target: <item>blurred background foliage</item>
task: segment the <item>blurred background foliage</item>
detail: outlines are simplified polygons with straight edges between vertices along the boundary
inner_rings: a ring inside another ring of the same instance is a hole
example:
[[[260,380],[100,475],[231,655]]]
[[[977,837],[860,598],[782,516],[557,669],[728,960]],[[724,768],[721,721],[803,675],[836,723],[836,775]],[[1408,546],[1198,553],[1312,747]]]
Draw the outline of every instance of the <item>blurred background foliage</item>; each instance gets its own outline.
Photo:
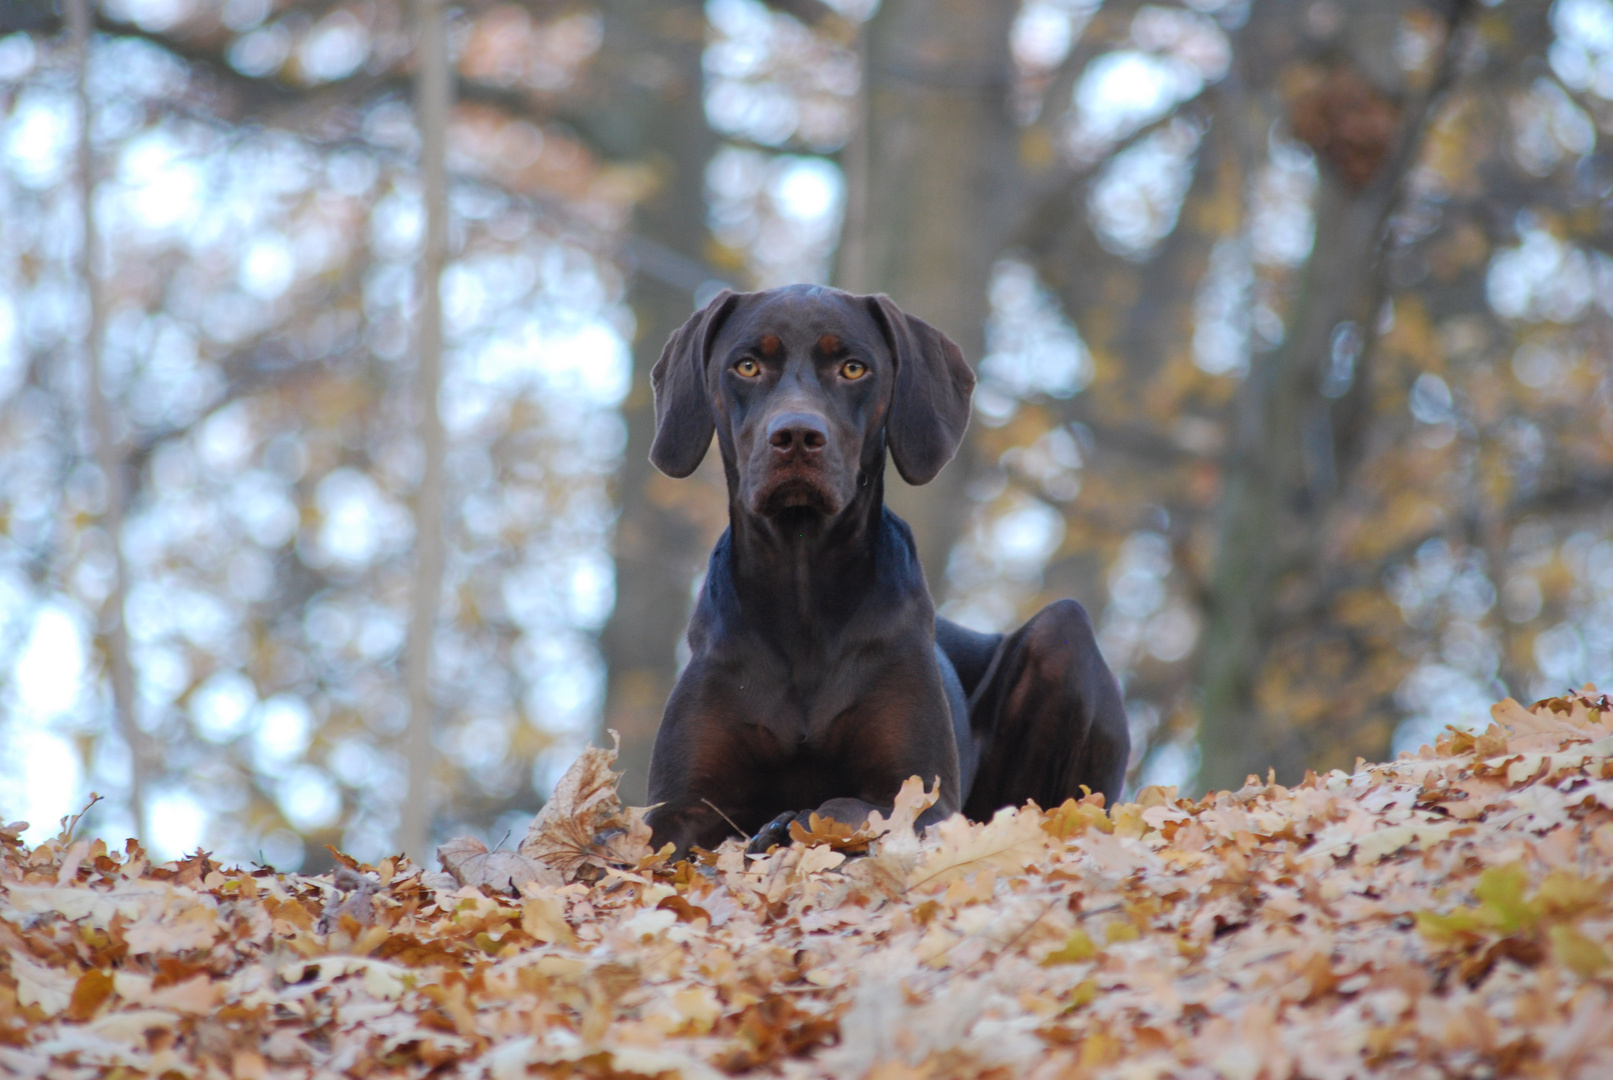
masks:
[[[39,835],[97,790],[96,831],[141,834],[167,857],[198,845],[283,868],[328,866],[327,842],[370,860],[396,848],[404,803],[430,806],[433,835],[517,831],[583,743],[619,730],[628,794],[642,796],[649,741],[681,659],[679,637],[710,545],[725,522],[720,469],[674,483],[651,470],[648,370],[668,333],[718,289],[811,280],[890,295],[958,340],[982,376],[969,441],[955,464],[923,490],[889,479],[944,613],[979,628],[1004,628],[1060,595],[1085,603],[1126,692],[1134,736],[1133,782],[1225,787],[1273,766],[1284,779],[1427,742],[1445,723],[1482,724],[1499,696],[1539,697],[1613,672],[1613,155],[1613,0],[707,0],[472,0],[443,7],[454,81],[446,139],[442,515],[446,552],[429,685],[435,759],[411,790],[402,666],[425,454],[414,399],[425,200],[414,102],[417,11],[397,0],[102,0],[83,61],[91,172],[79,170],[81,53],[51,0],[6,0],[0,22],[0,817],[31,817]],[[97,307],[83,274],[86,192],[99,226]],[[118,723],[118,665],[128,670],[128,721]]]

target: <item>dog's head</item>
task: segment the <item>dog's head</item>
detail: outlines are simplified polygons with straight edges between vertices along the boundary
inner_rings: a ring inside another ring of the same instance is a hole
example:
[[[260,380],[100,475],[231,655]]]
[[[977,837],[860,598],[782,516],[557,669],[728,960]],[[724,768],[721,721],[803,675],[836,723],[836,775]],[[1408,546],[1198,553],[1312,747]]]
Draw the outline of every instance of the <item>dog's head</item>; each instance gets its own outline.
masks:
[[[859,487],[883,468],[887,445],[902,477],[913,485],[927,483],[954,456],[966,426],[975,378],[957,346],[929,324],[901,312],[887,296],[856,296],[828,288],[798,285],[755,293],[722,292],[672,336],[652,372],[657,429],[650,457],[655,466],[672,477],[686,477],[701,463],[715,430],[734,497],[748,512],[771,517],[791,511],[836,516],[853,500]]]

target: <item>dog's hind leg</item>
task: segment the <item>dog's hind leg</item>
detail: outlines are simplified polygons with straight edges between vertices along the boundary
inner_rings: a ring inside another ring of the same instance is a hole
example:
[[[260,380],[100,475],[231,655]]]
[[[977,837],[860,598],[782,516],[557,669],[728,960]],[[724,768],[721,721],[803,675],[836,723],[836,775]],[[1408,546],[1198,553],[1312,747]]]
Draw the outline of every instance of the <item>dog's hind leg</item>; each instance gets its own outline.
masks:
[[[1103,793],[1110,806],[1120,796],[1131,744],[1120,688],[1100,653],[1087,613],[1076,601],[1064,600],[1050,605],[1001,641],[970,695],[971,725],[982,741],[980,767],[963,809],[972,820],[987,820],[999,808],[1033,799],[1045,810],[1081,794],[1081,786]]]

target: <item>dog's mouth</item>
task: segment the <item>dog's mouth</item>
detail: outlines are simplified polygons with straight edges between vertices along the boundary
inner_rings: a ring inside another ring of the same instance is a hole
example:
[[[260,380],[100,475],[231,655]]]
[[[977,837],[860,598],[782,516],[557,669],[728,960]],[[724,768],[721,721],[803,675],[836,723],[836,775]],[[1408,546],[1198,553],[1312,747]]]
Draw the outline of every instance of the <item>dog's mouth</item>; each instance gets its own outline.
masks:
[[[810,512],[831,515],[838,511],[838,501],[819,483],[809,478],[796,475],[784,477],[759,494],[757,509],[761,514],[771,517],[791,512]]]

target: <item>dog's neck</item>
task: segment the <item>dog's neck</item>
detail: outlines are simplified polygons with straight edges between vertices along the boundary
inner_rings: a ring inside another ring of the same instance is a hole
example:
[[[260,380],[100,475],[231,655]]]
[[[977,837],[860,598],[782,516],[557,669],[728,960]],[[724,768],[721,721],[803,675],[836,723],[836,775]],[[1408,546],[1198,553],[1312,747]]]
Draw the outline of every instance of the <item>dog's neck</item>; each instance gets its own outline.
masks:
[[[773,516],[755,514],[730,495],[731,572],[740,595],[777,618],[790,619],[810,618],[853,610],[874,582],[878,567],[878,551],[884,519],[882,467],[861,471],[856,496],[840,513],[831,517],[802,510]]]

